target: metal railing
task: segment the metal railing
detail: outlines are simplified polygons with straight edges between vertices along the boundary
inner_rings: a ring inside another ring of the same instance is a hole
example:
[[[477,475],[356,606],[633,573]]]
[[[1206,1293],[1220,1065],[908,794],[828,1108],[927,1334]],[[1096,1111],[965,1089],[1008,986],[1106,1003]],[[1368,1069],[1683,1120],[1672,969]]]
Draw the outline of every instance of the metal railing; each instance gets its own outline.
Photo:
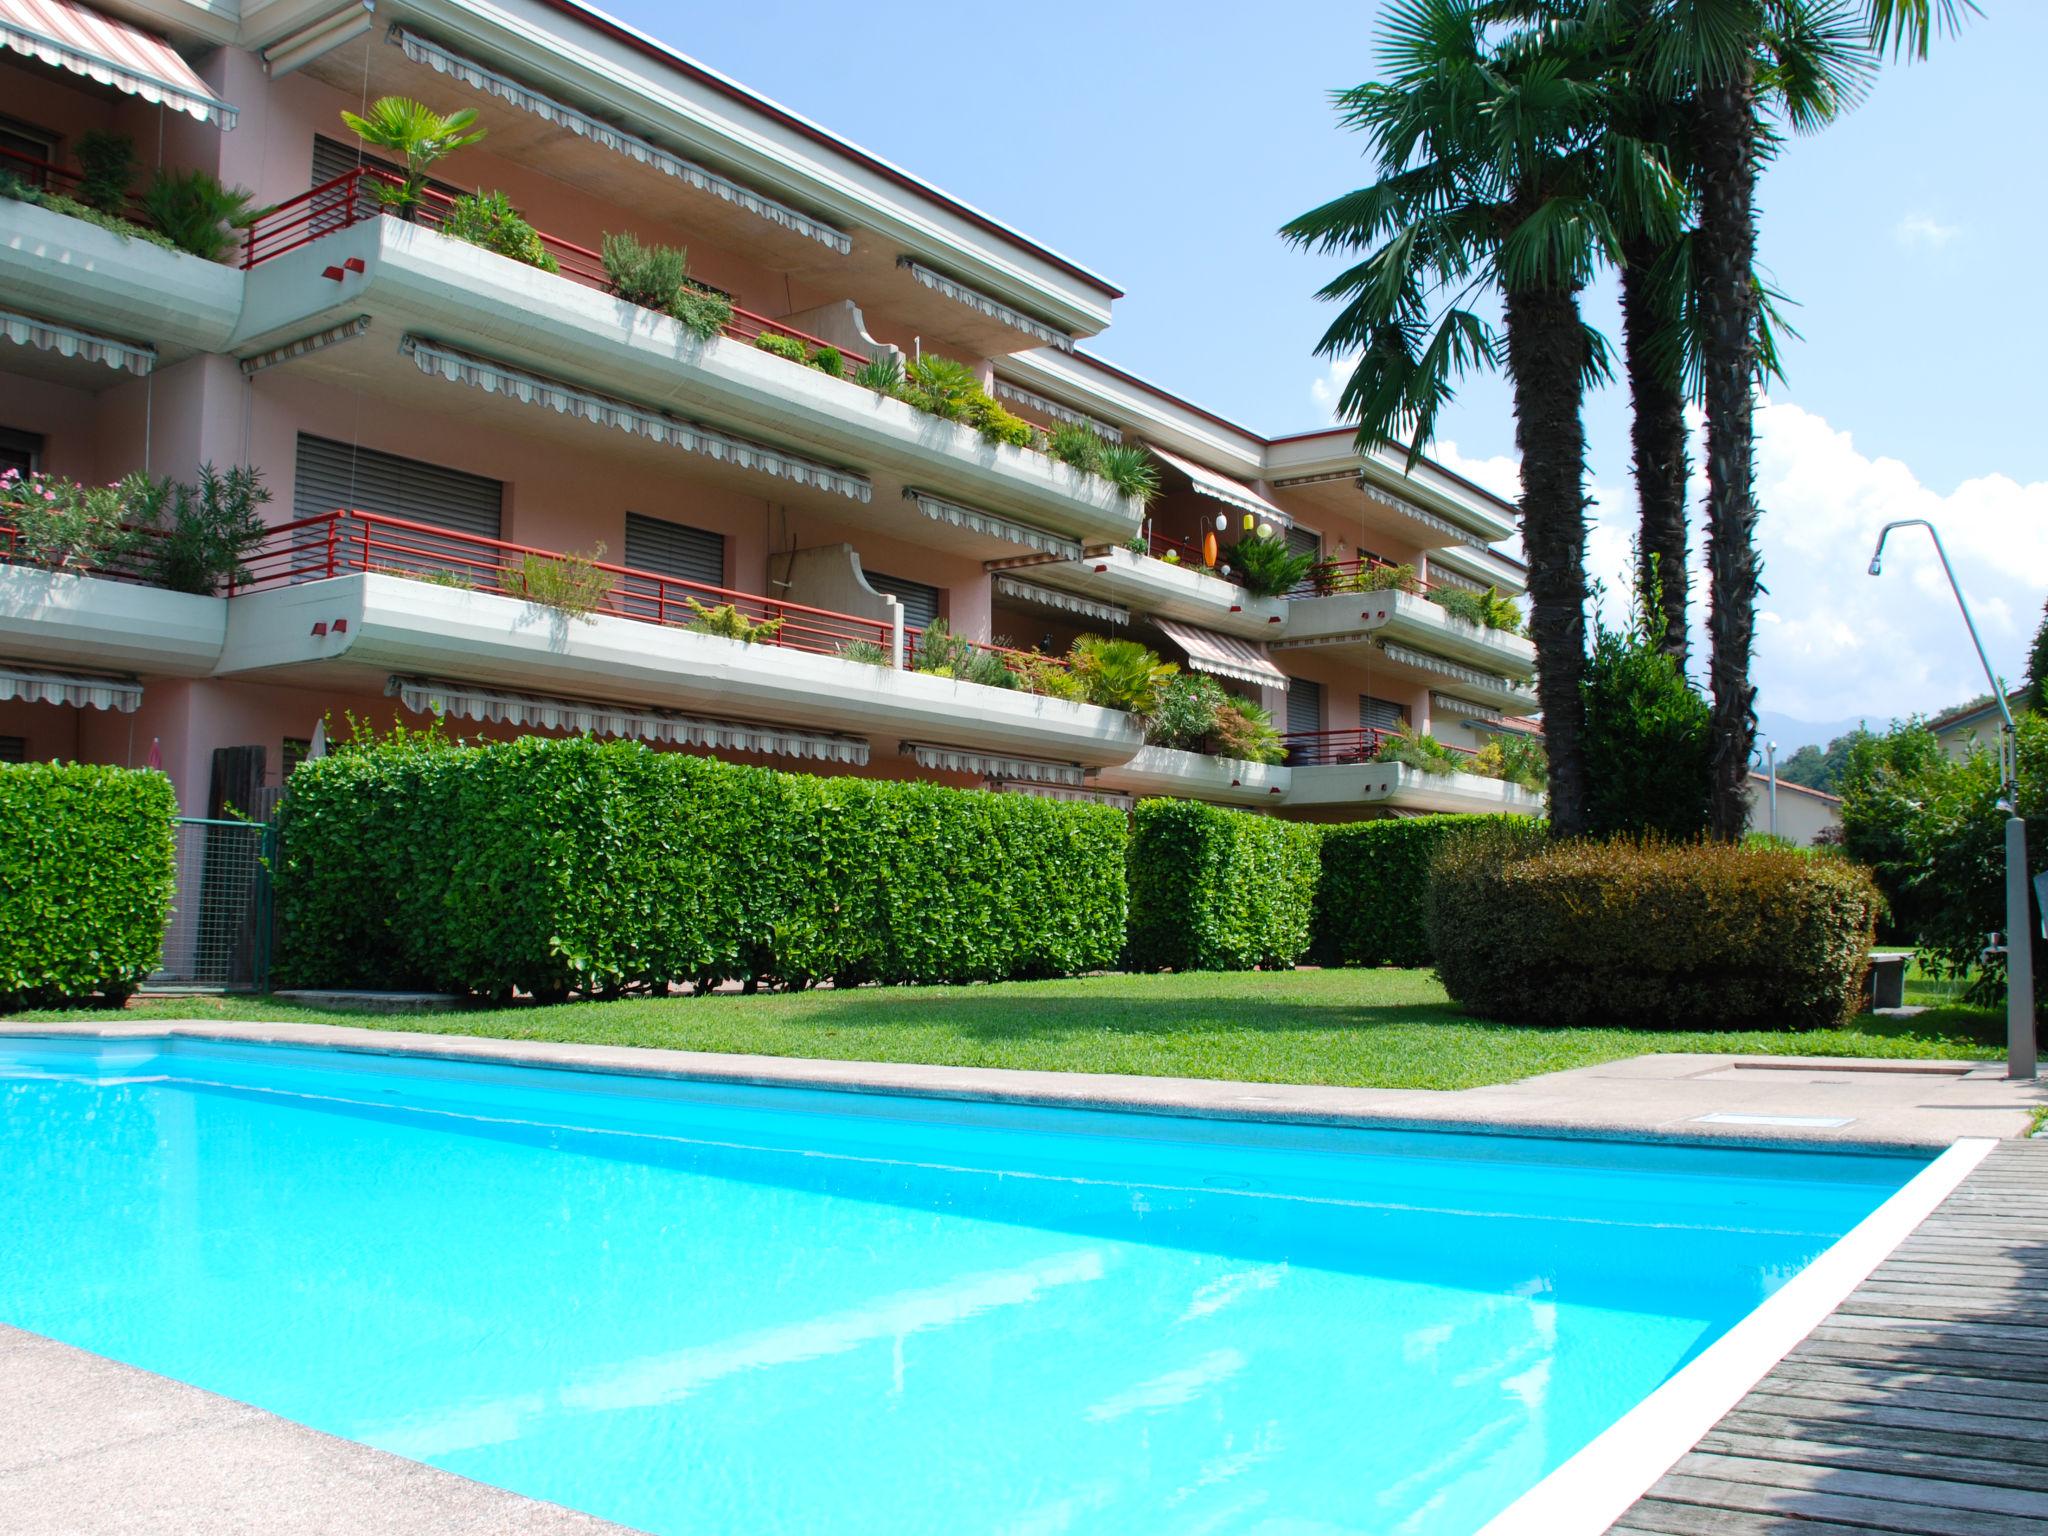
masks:
[[[9,174],[39,190],[73,197],[84,178],[81,173],[55,163],[0,145],[0,173]],[[137,196],[131,192],[124,195],[120,216],[147,227],[153,227],[153,223]]]
[[[391,205],[375,188],[401,188],[405,179],[375,166],[356,167],[266,211],[253,220],[246,231],[241,265],[246,271],[342,230],[386,216],[438,230],[455,199],[432,188],[421,188],[414,199],[402,207]],[[733,339],[751,343],[764,333],[782,336],[814,349],[833,347],[851,370],[867,365],[869,357],[735,305],[723,332]],[[610,292],[610,282],[601,253],[541,230],[535,233],[556,265],[559,275],[589,288]]]
[[[1361,765],[1378,761],[1383,746],[1405,734],[1399,730],[1370,727],[1282,733],[1281,741],[1287,752],[1287,763],[1291,766]],[[1477,752],[1439,742],[1448,751],[1465,758],[1477,757]]]
[[[162,529],[124,525],[127,532],[136,536],[135,542],[119,552],[100,561],[67,561],[56,565],[45,559],[31,559],[24,537],[19,528],[8,522],[0,521],[0,564],[20,564],[145,585],[154,585],[156,554],[150,542],[166,537]]]
[[[268,982],[271,929],[270,874],[275,851],[273,827],[264,822],[180,817],[175,823],[176,881],[172,914],[167,923],[161,964],[149,979],[152,986],[266,989]]]
[[[1417,575],[1397,576],[1403,566],[1371,555],[1342,560],[1318,561],[1301,582],[1284,596],[1293,599],[1388,590],[1397,590],[1417,596],[1427,596],[1440,585]]]
[[[759,627],[754,643],[818,654],[839,655],[850,645],[873,646],[885,665],[893,648],[893,625],[888,621],[846,614],[566,553],[472,535],[386,515],[346,509],[278,525],[244,562],[248,574],[230,593],[359,573],[394,575],[433,584],[534,600],[535,587],[551,580],[587,583],[593,613],[669,627],[708,629],[715,613],[734,629]],[[976,650],[999,655],[1014,673],[1029,665],[1064,664],[1064,660],[961,640]],[[924,635],[920,627],[904,626],[904,665],[915,667]]]

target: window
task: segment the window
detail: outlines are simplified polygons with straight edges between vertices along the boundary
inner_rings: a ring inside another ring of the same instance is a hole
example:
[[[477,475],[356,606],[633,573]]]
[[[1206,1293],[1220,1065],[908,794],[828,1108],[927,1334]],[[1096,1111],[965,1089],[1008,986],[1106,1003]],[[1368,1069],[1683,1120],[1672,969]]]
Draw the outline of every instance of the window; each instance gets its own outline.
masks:
[[[939,617],[940,588],[872,571],[863,571],[866,582],[876,592],[897,597],[901,605],[906,626],[922,629]]]
[[[352,509],[410,520],[484,538],[500,538],[504,487],[501,481],[302,433],[297,441],[294,517],[316,517],[338,509]]]
[[[12,469],[24,476],[35,472],[40,466],[44,443],[40,435],[0,427],[0,473]]]
[[[1285,531],[1285,540],[1290,553],[1307,556],[1313,560],[1320,559],[1321,540],[1319,534],[1312,530],[1290,526]]]
[[[317,134],[313,146],[311,186],[318,187],[361,166],[379,170],[398,176],[404,176],[402,165],[377,155],[365,148]],[[431,190],[452,198],[463,194],[464,188],[430,178],[426,184]]]
[[[630,512],[626,514],[624,564],[633,568],[714,587],[724,587],[726,538],[717,533]]]
[[[1312,681],[1290,678],[1288,685],[1286,712],[1286,730],[1290,733],[1313,733],[1322,730],[1322,686]]]
[[[25,736],[0,735],[0,763],[20,764],[25,762],[27,745]]]
[[[13,175],[39,189],[47,189],[50,184],[46,166],[56,161],[56,136],[31,124],[0,116],[0,170]]]
[[[1410,717],[1409,705],[1361,694],[1359,702],[1361,726],[1371,729],[1397,731],[1406,727]]]
[[[308,738],[287,738],[282,740],[281,761],[281,778],[288,779],[292,774],[310,756],[311,742]]]

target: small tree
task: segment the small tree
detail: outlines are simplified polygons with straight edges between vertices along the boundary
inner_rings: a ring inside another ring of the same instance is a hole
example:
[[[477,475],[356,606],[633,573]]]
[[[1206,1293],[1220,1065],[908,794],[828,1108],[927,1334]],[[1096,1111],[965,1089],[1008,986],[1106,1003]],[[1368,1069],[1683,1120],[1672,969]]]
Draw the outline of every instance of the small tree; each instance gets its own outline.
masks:
[[[456,150],[475,144],[485,136],[484,130],[470,131],[478,116],[474,109],[465,109],[443,116],[417,101],[401,97],[384,97],[375,102],[366,116],[346,111],[340,114],[344,124],[364,142],[398,155],[405,164],[404,181],[396,188],[379,181],[372,184],[373,195],[384,205],[406,212],[419,203],[432,166]]]
[[[1656,833],[1679,840],[1701,836],[1709,825],[1710,707],[1665,649],[1665,613],[1653,578],[1627,626],[1615,630],[1600,624],[1582,685],[1589,786],[1589,830],[1594,837]]]

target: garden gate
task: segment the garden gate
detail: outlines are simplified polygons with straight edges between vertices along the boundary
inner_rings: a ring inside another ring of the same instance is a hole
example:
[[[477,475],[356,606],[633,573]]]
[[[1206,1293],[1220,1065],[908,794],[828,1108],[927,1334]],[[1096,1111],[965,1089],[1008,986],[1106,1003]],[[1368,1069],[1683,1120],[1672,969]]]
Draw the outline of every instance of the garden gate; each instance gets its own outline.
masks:
[[[264,990],[268,987],[271,939],[271,871],[275,847],[274,824],[249,820],[182,817],[175,822],[176,884],[172,915],[167,926],[161,968],[148,979],[151,986]]]

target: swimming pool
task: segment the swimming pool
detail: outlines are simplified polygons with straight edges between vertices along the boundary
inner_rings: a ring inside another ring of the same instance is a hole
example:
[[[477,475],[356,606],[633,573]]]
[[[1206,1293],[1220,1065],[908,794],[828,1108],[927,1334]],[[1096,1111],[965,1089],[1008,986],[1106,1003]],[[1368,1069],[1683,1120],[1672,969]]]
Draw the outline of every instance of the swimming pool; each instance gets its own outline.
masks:
[[[472,1477],[659,1533],[1096,1533],[1470,1533],[1614,1421],[1918,1172],[1925,1160],[1253,1124],[631,1077],[213,1041],[0,1039],[0,1320]]]

